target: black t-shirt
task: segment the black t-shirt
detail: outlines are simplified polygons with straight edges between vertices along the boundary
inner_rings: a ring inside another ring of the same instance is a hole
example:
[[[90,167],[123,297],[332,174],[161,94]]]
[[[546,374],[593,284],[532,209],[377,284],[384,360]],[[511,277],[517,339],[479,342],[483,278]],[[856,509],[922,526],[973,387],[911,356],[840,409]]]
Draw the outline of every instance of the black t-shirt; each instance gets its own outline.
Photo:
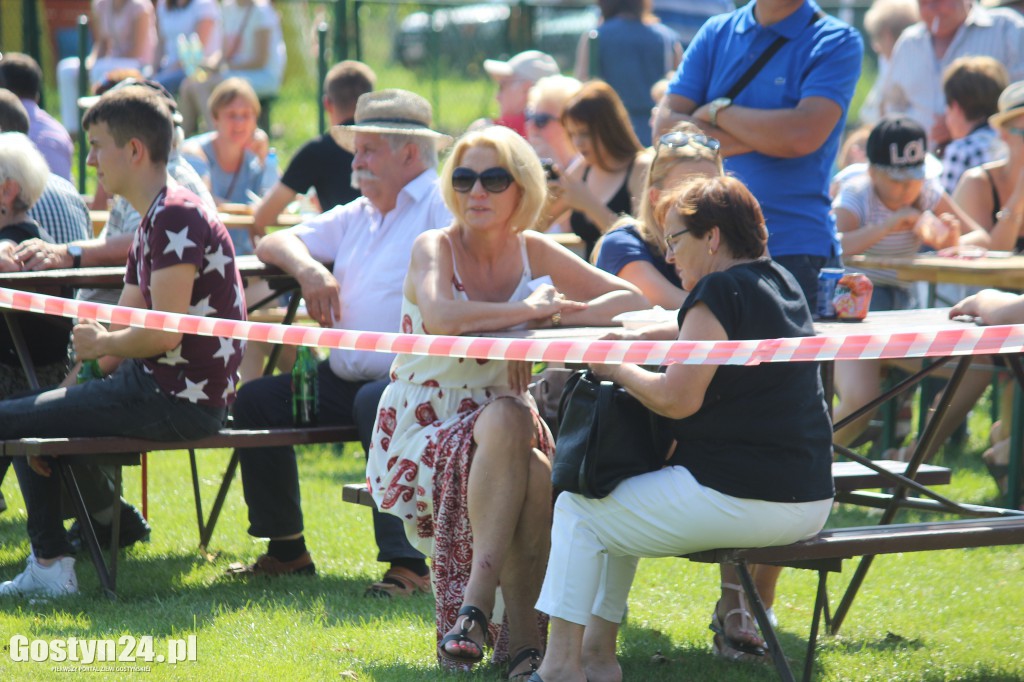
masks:
[[[351,179],[353,155],[338,146],[328,132],[321,137],[305,144],[295,155],[281,179],[283,184],[298,193],[306,193],[311,186],[315,188],[322,212],[339,205],[347,204],[360,196],[359,190],[351,187]]]
[[[672,463],[686,466],[700,484],[735,497],[781,502],[809,502],[834,496],[831,468],[832,431],[817,362],[779,362],[748,366],[719,366],[707,390],[702,408],[691,417],[671,422],[673,433],[679,444]],[[679,324],[697,302],[705,304],[722,325],[731,341],[814,336],[811,314],[798,283],[788,271],[770,260],[764,259],[710,274],[699,281],[679,312]]]

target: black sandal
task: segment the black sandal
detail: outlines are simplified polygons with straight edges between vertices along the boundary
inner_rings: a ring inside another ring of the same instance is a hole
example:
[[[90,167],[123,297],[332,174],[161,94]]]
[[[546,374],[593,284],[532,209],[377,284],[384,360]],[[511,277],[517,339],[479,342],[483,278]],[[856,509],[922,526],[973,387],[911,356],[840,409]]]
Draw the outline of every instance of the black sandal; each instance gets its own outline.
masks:
[[[542,653],[538,648],[529,647],[521,650],[510,660],[508,664],[506,677],[511,680],[519,678],[532,677],[539,667],[542,659]],[[513,674],[513,670],[527,660],[530,660],[530,669]]]
[[[451,662],[470,665],[480,662],[484,656],[484,650],[488,637],[488,619],[479,608],[466,604],[458,613],[458,617],[465,617],[460,628],[460,632],[447,634],[438,644],[438,652],[440,656]],[[444,647],[448,642],[470,643],[479,649],[478,655],[473,656],[453,654]],[[484,633],[483,641],[479,643],[467,636],[474,627],[480,627]]]

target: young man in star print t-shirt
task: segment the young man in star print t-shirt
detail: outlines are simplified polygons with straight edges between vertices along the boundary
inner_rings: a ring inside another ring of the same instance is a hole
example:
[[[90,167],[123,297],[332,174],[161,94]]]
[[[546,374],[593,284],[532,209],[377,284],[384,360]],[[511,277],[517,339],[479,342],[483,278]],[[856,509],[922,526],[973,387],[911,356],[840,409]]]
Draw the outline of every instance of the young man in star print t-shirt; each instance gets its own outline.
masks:
[[[83,117],[90,144],[89,160],[106,192],[122,196],[144,217],[134,238],[119,305],[175,313],[186,313],[244,321],[245,303],[231,241],[224,226],[204,209],[197,196],[178,185],[168,186],[167,163],[173,132],[172,116],[164,99],[146,87],[129,87],[105,94]],[[114,435],[169,441],[194,439],[213,434],[221,427],[233,396],[243,346],[240,341],[137,328],[107,328],[93,320],[80,319],[73,331],[73,345],[80,360],[99,359],[105,378],[0,403],[0,438],[101,436]],[[27,526],[32,548],[25,572],[0,585],[0,594],[44,594],[54,596],[77,592],[77,580],[62,520],[60,485],[48,458],[17,459],[14,464],[27,508]]]

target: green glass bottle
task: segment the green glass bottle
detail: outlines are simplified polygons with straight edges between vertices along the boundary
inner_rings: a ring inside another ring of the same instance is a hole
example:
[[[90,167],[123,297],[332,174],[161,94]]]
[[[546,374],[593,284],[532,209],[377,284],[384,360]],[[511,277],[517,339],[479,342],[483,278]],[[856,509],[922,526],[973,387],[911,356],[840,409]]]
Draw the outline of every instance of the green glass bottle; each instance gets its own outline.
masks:
[[[96,359],[84,360],[77,374],[76,380],[79,385],[94,379],[103,379],[103,374]]]
[[[319,404],[319,391],[317,367],[317,363],[312,351],[308,346],[298,346],[295,363],[292,370],[292,403],[293,425],[297,427],[308,426],[316,426],[318,422]]]

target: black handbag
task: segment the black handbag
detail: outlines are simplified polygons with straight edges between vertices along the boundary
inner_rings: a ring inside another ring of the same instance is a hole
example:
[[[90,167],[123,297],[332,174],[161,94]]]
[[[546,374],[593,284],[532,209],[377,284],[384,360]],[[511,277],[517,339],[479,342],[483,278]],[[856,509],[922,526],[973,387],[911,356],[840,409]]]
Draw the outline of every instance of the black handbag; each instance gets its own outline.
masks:
[[[566,383],[559,406],[559,424],[552,474],[553,485],[556,489],[580,494],[589,498],[598,499],[607,496],[623,479],[660,469],[664,464],[671,438],[663,418],[653,413],[621,387],[611,382],[598,380],[588,369],[575,373]]]

